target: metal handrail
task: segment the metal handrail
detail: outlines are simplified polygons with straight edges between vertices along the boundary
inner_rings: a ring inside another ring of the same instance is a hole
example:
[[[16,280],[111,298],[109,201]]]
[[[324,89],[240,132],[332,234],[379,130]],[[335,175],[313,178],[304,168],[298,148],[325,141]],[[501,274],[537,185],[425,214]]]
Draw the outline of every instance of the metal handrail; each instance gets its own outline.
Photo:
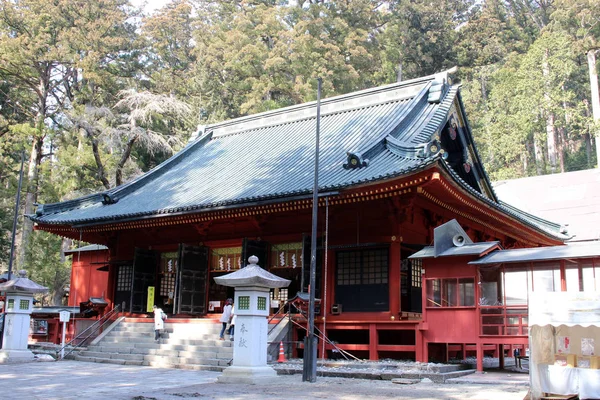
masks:
[[[119,311],[120,305],[116,305],[115,307],[103,316],[64,345],[64,346],[57,350],[57,359],[63,359],[75,350],[87,343],[88,339],[97,337],[97,333],[109,322],[113,322],[113,317],[116,316]],[[66,351],[62,357],[63,350],[67,349],[69,348],[67,353]]]
[[[269,336],[273,330],[287,317],[291,314],[288,312],[282,315],[281,317],[281,312],[284,310],[285,306],[289,302],[285,302],[277,311],[276,313],[275,313],[269,318],[267,323],[269,327],[268,334]],[[271,326],[271,322],[277,317],[278,317],[280,318],[276,325]]]

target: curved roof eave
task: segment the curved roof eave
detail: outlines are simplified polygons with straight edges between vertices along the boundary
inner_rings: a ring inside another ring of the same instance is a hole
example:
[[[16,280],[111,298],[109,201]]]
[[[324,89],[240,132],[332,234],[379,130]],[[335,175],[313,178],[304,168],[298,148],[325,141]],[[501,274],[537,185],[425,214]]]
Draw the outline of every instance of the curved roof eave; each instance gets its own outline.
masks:
[[[178,215],[229,209],[252,206],[259,204],[268,204],[280,202],[283,200],[288,201],[310,198],[312,198],[312,190],[306,190],[293,193],[281,193],[276,195],[260,197],[253,197],[233,200],[233,201],[181,207],[137,213],[117,215],[104,218],[95,218],[74,220],[48,221],[32,216],[31,219],[38,224],[47,225],[70,225],[74,227],[82,227],[96,225],[104,225],[113,223],[126,222],[149,218],[157,218]],[[380,176],[339,185],[325,186],[319,188],[319,195],[324,196],[337,194],[340,191],[355,187],[359,185],[367,185],[412,174],[425,169],[435,163],[436,158],[424,159],[422,163],[415,167]]]
[[[473,189],[441,158],[439,164],[444,169],[459,186],[469,194],[497,211],[508,216],[550,238],[555,240],[566,241],[572,237],[560,233],[560,229],[561,225],[529,214],[523,211],[519,210],[512,206],[508,207],[501,202],[495,202]],[[523,218],[524,215],[529,218]],[[539,224],[533,222],[535,221],[539,222]],[[553,231],[551,228],[557,229]]]

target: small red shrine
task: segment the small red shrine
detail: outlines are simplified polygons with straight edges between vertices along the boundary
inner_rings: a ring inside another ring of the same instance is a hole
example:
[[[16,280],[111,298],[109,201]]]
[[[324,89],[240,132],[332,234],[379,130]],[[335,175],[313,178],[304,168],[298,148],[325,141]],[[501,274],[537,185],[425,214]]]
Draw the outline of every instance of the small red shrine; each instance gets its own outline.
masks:
[[[480,340],[486,333],[475,288],[482,270],[468,263],[495,249],[521,249],[560,245],[569,238],[560,226],[524,213],[499,201],[483,168],[466,117],[458,85],[451,84],[447,73],[443,73],[330,98],[321,101],[317,265],[315,294],[321,301],[315,323],[337,346],[363,359],[398,358],[425,361],[459,346],[463,353],[473,348],[481,358],[487,344],[513,344],[514,340]],[[74,200],[39,206],[31,217],[38,229],[108,247],[106,298],[110,306],[122,304],[125,316],[147,313],[149,287],[156,305],[178,317],[203,318],[219,312],[221,303],[233,294],[232,289],[216,284],[214,278],[243,267],[251,254],[257,256],[261,267],[292,282],[289,287],[271,291],[272,304],[290,299],[308,290],[313,176],[315,158],[316,102],[311,102],[201,127],[182,151],[152,170],[120,187]],[[478,243],[478,252],[444,258],[409,257],[434,243],[434,228],[456,218],[465,236]],[[464,288],[462,297],[451,300],[435,295],[438,285]],[[85,279],[72,283],[71,292],[85,293]],[[294,327],[294,338],[299,344],[306,332]],[[495,280],[498,272],[485,272],[483,278]]]

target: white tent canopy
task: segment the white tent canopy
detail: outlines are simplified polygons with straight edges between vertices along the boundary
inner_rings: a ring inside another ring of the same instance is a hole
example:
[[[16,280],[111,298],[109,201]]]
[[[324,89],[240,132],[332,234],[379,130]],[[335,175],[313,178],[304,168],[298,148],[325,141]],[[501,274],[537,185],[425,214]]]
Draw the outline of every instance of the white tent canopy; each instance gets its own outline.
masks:
[[[537,325],[542,326],[548,325],[559,326],[561,325],[570,326],[580,325],[584,327],[591,326],[600,326],[600,293],[596,292],[534,292],[530,294],[529,305],[529,326]]]

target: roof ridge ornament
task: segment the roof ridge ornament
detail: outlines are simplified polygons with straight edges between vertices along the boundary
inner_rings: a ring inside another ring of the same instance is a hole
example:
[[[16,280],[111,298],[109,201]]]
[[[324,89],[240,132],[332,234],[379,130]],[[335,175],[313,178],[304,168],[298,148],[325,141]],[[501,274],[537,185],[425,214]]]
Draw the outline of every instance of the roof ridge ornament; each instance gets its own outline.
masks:
[[[119,199],[112,193],[108,192],[104,192],[103,194],[102,192],[102,204],[104,205],[108,205],[117,203]]]
[[[347,161],[343,166],[344,169],[353,169],[367,167],[369,164],[370,160],[368,159],[363,159],[363,157],[361,153],[355,152],[347,152]]]

